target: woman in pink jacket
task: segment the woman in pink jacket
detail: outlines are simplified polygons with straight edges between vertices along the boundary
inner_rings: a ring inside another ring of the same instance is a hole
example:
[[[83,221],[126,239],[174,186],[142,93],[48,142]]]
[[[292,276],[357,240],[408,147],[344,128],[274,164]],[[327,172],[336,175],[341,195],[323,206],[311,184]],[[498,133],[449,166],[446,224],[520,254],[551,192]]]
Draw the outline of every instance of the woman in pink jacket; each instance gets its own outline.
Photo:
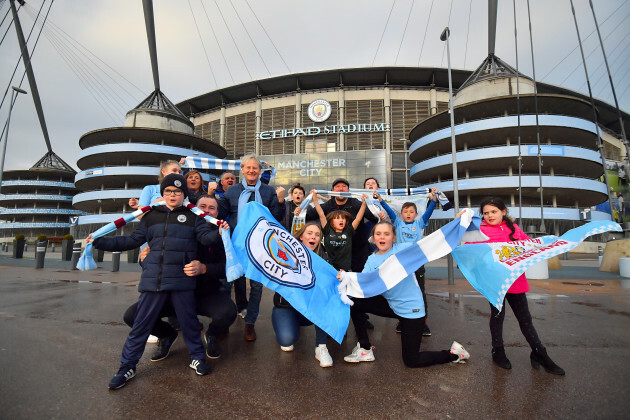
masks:
[[[532,367],[537,368],[543,366],[546,371],[553,374],[564,375],[564,370],[554,363],[548,356],[545,348],[542,344],[533,325],[527,301],[526,293],[530,289],[526,278],[523,273],[513,284],[508,291],[505,298],[512,309],[524,336],[532,349],[530,356]],[[484,199],[479,207],[483,220],[480,230],[490,238],[487,242],[503,242],[530,239],[512,220],[507,214],[507,209],[503,201],[497,197]],[[491,304],[491,315],[489,324],[492,338],[492,356],[494,363],[505,369],[511,369],[511,364],[505,353],[503,341],[503,324],[505,313],[505,304],[500,312]]]

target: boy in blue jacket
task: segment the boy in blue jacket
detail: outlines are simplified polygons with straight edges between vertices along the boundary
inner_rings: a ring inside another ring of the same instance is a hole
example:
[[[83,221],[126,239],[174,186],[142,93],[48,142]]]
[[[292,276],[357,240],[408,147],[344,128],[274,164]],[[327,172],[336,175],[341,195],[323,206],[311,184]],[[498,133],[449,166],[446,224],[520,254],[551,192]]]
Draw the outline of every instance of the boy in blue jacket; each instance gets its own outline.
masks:
[[[395,213],[381,197],[378,193],[373,196],[378,199],[380,203],[387,213],[395,227],[397,243],[412,242],[417,242],[423,238],[423,229],[427,226],[436,204],[438,201],[436,194],[440,192],[435,188],[431,188],[429,203],[423,215],[416,221],[418,214],[416,205],[411,202],[407,202],[402,205],[400,218],[397,217]],[[415,273],[417,281],[421,289],[425,310],[427,312],[427,304],[425,290],[425,269],[422,265]],[[422,332],[423,336],[431,336],[431,332],[427,324],[425,323]],[[400,333],[400,323],[396,327],[396,332]]]
[[[140,295],[135,319],[122,351],[120,368],[109,384],[109,389],[119,389],[135,376],[136,366],[143,354],[147,339],[164,303],[169,300],[173,303],[191,359],[190,367],[199,375],[206,375],[211,371],[206,359],[204,347],[199,334],[194,292],[196,281],[195,277],[189,277],[184,272],[184,266],[197,258],[198,242],[207,247],[216,247],[221,243],[218,231],[212,230],[204,220],[182,205],[188,192],[186,179],[178,174],[170,174],[165,177],[160,185],[160,192],[167,205],[155,207],[143,217],[137,229],[128,236],[108,237],[97,238],[93,242],[95,248],[110,251],[121,251],[135,249],[147,241],[150,247],[150,253],[142,262],[143,271],[138,288]],[[90,235],[85,241],[92,241]]]

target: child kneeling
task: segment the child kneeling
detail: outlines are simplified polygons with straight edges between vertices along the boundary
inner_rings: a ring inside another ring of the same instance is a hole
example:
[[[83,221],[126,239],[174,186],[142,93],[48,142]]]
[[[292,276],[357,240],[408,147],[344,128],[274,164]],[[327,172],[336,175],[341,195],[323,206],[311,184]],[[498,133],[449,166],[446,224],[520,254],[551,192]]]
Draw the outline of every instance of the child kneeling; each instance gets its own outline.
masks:
[[[402,355],[404,364],[408,367],[421,367],[452,362],[457,363],[463,363],[471,356],[460,343],[454,341],[450,350],[434,351],[420,351],[423,329],[425,321],[425,311],[423,301],[415,275],[411,274],[389,290],[380,295],[368,298],[352,298],[354,303],[351,307],[351,317],[359,341],[350,355],[344,357],[344,361],[354,363],[375,360],[373,352],[367,331],[365,313],[391,318],[397,318],[400,322],[401,332]],[[396,243],[396,235],[394,226],[388,222],[380,222],[374,226],[371,235],[378,250],[369,257],[365,265],[363,272],[378,270],[379,266],[391,255],[413,243]]]
[[[142,274],[138,289],[140,293],[135,319],[122,351],[120,368],[109,384],[109,389],[119,389],[135,376],[137,364],[143,354],[148,336],[166,300],[170,299],[175,309],[191,359],[190,367],[199,375],[207,375],[211,370],[205,358],[205,350],[199,334],[194,292],[196,279],[185,274],[183,269],[186,264],[196,259],[198,242],[207,247],[214,247],[219,245],[220,240],[218,231],[212,229],[204,220],[182,205],[184,199],[188,192],[186,180],[180,174],[169,174],[163,180],[159,188],[166,205],[155,207],[143,217],[137,229],[128,236],[108,237],[97,238],[93,242],[95,248],[110,251],[121,251],[135,249],[147,241],[150,247],[150,253],[142,262]],[[85,241],[91,241],[91,234]]]

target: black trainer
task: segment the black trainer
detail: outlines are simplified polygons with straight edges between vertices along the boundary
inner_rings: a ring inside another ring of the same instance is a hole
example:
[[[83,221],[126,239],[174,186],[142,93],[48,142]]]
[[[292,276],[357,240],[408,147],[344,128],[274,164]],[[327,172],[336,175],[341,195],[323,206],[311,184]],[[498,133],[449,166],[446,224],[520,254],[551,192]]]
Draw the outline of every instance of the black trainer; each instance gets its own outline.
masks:
[[[201,376],[209,374],[211,370],[210,367],[205,359],[193,359],[190,364],[189,367],[190,367],[195,370],[196,374]]]
[[[169,337],[165,338],[159,338],[157,345],[157,349],[151,358],[151,362],[157,362],[163,360],[169,356],[171,347],[177,339],[178,334],[176,330],[173,335]]]
[[[206,343],[206,354],[208,358],[212,359],[216,359],[220,357],[222,353],[222,350],[219,344],[217,337],[212,335],[205,335]]]
[[[427,324],[425,323],[423,328],[422,335],[425,336],[430,336],[432,335],[430,330]]]
[[[109,385],[109,389],[118,389],[124,386],[130,380],[134,377],[136,373],[135,366],[125,365],[127,364],[121,364],[117,374],[111,379]]]

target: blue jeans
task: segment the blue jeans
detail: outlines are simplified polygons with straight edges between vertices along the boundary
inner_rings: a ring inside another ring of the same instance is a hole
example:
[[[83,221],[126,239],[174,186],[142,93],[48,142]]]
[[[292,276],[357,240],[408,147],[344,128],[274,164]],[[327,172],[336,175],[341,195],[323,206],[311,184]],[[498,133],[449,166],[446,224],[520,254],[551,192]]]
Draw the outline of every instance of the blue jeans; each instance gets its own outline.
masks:
[[[247,314],[244,319],[246,324],[255,324],[259,313],[259,309],[260,303],[262,296],[262,291],[263,287],[261,283],[250,279],[250,291],[249,300],[247,306]]]
[[[276,339],[279,344],[286,347],[293,345],[299,339],[301,326],[308,326],[313,324],[309,320],[293,308],[286,308],[274,307],[272,313],[272,324],[276,335]],[[316,335],[316,345],[326,344],[328,335],[323,330],[316,326],[315,325]]]

